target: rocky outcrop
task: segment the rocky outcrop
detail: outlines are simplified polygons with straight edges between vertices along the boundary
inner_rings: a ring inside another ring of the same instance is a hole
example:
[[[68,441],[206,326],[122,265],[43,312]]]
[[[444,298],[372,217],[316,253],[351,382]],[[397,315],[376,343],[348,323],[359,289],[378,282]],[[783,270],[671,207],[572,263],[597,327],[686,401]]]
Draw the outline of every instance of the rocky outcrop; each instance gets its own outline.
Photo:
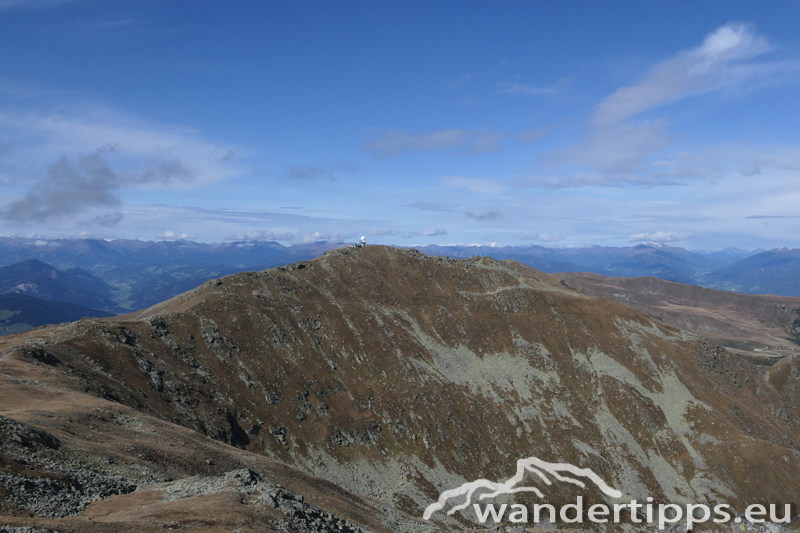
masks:
[[[272,525],[279,531],[306,533],[369,533],[357,525],[349,522],[304,501],[304,497],[293,495],[280,486],[264,482],[258,474],[248,469],[227,472],[224,476],[210,477],[198,476],[151,486],[148,490],[163,491],[162,501],[166,502],[180,499],[211,495],[227,492],[238,494],[243,500],[256,505],[272,507],[280,512],[286,517]]]
[[[3,493],[5,506],[26,510],[37,516],[55,518],[80,514],[90,503],[113,495],[129,493],[135,490],[136,485],[124,479],[107,475],[78,462],[69,465],[55,459],[61,441],[48,433],[7,418],[0,416],[0,489]]]

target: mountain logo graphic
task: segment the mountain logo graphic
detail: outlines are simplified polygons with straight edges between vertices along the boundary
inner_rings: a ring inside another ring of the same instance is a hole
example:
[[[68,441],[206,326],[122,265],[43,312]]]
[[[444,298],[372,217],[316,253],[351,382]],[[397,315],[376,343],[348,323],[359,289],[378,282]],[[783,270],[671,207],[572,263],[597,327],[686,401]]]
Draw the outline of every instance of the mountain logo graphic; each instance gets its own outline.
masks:
[[[459,500],[465,496],[465,501],[455,505],[447,511],[448,516],[466,508],[471,504],[475,492],[482,489],[489,492],[481,492],[477,499],[488,499],[504,494],[511,494],[521,492],[533,492],[540,498],[544,498],[543,494],[537,487],[520,485],[524,479],[526,473],[533,473],[547,485],[552,485],[551,477],[558,481],[570,483],[585,489],[586,484],[578,478],[583,478],[592,482],[605,494],[613,498],[620,498],[622,493],[606,484],[603,480],[590,469],[586,468],[580,468],[568,463],[551,463],[543,461],[534,456],[518,460],[516,474],[504,482],[500,483],[482,479],[466,483],[457,488],[441,493],[437,502],[430,505],[425,509],[423,517],[427,521],[434,512],[444,509],[450,500]]]

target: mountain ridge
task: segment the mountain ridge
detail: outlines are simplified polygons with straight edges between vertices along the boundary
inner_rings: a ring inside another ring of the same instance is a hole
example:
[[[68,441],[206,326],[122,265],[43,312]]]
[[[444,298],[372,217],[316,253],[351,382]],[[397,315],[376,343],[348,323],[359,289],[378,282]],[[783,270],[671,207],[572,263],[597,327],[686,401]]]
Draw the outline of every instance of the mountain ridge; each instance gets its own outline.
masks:
[[[106,311],[89,308],[68,302],[62,302],[37,298],[24,294],[12,293],[0,294],[0,335],[6,335],[23,332],[31,328],[51,324],[57,324],[65,322],[73,322],[85,317],[109,317],[115,314]]]
[[[24,350],[41,349],[43,358],[73,369],[81,389],[235,446],[269,456],[415,517],[442,492],[474,478],[504,479],[516,459],[533,455],[589,467],[613,486],[634,497],[654,496],[658,501],[727,501],[738,508],[753,501],[778,501],[787,494],[800,494],[798,426],[797,358],[787,358],[767,370],[621,304],[584,295],[558,284],[558,279],[515,262],[480,257],[464,260],[425,256],[413,250],[371,246],[330,251],[319,258],[261,272],[244,272],[214,281],[134,314],[26,333],[8,339],[13,360],[31,360]],[[548,495],[553,503],[574,501],[575,491],[560,486]],[[433,524],[451,530],[468,522],[436,514]]]
[[[80,268],[73,268],[66,270],[60,270],[53,267],[36,259],[29,259],[22,262],[8,266],[0,267],[0,294],[13,293],[25,294],[42,299],[67,302],[89,308],[97,308],[106,310],[115,308],[115,304],[111,298],[111,288],[105,282]]]

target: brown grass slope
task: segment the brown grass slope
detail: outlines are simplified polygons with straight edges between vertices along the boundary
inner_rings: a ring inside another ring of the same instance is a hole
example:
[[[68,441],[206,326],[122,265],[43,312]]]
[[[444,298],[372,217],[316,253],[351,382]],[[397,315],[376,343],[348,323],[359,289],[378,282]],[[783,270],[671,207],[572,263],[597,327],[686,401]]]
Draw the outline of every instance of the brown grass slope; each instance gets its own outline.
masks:
[[[553,275],[563,280],[571,287],[590,296],[610,298],[640,310],[659,319],[670,325],[699,334],[711,342],[725,347],[740,354],[768,358],[782,357],[800,352],[800,297],[743,294],[666,281],[652,277],[622,278],[609,277],[588,273],[565,273]]]
[[[198,434],[194,431],[148,415],[124,405],[85,393],[85,377],[78,369],[42,356],[41,352],[23,349],[11,352],[0,366],[0,525],[40,530],[95,533],[148,532],[184,529],[208,533],[318,532],[331,530],[314,523],[321,513],[324,525],[343,526],[335,531],[369,531],[390,533],[399,513],[385,514],[380,505],[261,454],[251,453]],[[121,481],[124,486],[98,487],[98,481]],[[58,508],[59,501],[77,509],[70,513]],[[5,484],[12,478],[17,482],[13,487]],[[182,486],[194,480],[198,487]],[[413,523],[411,516],[398,518]],[[26,490],[12,491],[26,485]]]
[[[800,447],[798,443],[798,361],[791,357],[767,370],[618,303],[589,297],[568,289],[549,276],[514,262],[479,258],[460,260],[424,256],[414,251],[377,246],[329,252],[317,259],[259,273],[244,273],[223,278],[136,314],[35,331],[10,339],[11,361],[45,360],[73,381],[73,388],[156,419],[171,422],[248,451],[265,455],[416,517],[442,491],[481,477],[501,481],[514,474],[516,459],[533,456],[588,467],[628,496],[665,502],[729,502],[741,511],[749,503],[799,502],[800,489]],[[562,485],[543,488],[552,503],[573,501],[577,491]],[[455,522],[438,512],[433,518],[442,526],[453,527]],[[396,523],[395,531],[415,530],[412,523]]]

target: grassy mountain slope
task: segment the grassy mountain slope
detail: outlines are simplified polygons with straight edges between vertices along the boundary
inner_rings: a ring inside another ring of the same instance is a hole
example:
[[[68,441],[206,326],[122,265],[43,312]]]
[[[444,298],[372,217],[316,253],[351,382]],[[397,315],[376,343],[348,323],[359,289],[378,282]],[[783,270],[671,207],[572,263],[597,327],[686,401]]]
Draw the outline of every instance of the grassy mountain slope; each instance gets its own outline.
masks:
[[[222,278],[135,314],[31,332],[10,339],[5,350],[14,361],[37,359],[70,370],[78,388],[249,452],[266,455],[417,518],[442,491],[479,478],[504,480],[513,473],[517,459],[531,456],[589,467],[629,497],[653,496],[657,502],[727,502],[740,510],[748,503],[783,501],[800,493],[800,403],[798,358],[787,358],[767,370],[612,300],[589,297],[564,287],[557,279],[519,264],[478,257],[464,261],[427,257],[414,251],[377,246],[329,252],[319,258],[259,273],[249,272]],[[541,486],[551,503],[573,502],[578,493],[572,485]],[[434,523],[451,530],[465,524],[469,516],[436,514]],[[589,501],[603,500],[602,494],[580,491]],[[397,523],[393,531],[414,531],[414,525]]]

